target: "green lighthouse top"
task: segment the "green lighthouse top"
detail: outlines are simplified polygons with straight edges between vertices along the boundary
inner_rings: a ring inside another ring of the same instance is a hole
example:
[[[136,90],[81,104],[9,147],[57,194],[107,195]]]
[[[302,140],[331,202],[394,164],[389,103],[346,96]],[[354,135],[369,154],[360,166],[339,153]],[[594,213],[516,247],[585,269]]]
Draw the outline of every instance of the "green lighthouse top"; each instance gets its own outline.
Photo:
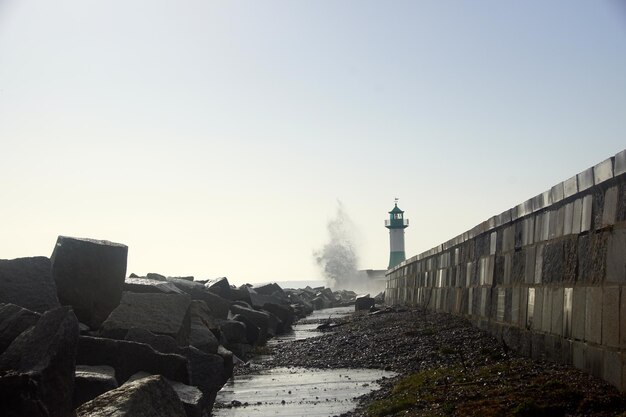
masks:
[[[409,226],[409,220],[404,218],[404,212],[397,205],[397,198],[393,209],[387,213],[390,215],[388,220],[385,220],[385,227],[389,229],[403,229]]]
[[[405,213],[397,206],[397,202],[396,202],[394,207],[389,213],[389,214],[400,213]]]

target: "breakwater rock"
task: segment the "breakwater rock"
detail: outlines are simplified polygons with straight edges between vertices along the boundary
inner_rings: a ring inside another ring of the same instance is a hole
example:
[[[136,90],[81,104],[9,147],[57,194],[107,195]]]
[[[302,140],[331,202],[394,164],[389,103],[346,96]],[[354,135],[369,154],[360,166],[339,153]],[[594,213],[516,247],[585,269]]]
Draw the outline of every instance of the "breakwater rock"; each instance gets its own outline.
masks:
[[[126,276],[128,246],[108,241],[59,236],[51,256],[0,260],[0,402],[3,416],[62,417],[76,415],[107,415],[106,406],[121,410],[143,409],[143,415],[157,417],[183,414],[189,417],[199,417],[210,413],[217,393],[232,374],[235,364],[245,362],[253,352],[270,338],[290,330],[292,322],[318,308],[354,302],[356,294],[347,291],[335,292],[325,288],[283,289],[276,284],[232,286],[225,277],[215,280],[196,280],[192,277],[168,277],[155,273]]]

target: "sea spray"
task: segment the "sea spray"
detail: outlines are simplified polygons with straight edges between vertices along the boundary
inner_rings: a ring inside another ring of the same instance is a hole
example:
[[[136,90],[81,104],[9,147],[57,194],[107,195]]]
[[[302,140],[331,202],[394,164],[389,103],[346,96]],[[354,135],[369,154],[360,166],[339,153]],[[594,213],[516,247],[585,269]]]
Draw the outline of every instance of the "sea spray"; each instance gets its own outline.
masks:
[[[327,286],[334,289],[352,289],[357,290],[356,286],[362,286],[363,279],[366,279],[364,274],[357,269],[358,261],[354,239],[356,228],[347,213],[341,201],[337,201],[337,208],[335,217],[330,220],[327,225],[329,240],[320,250],[314,251],[314,255],[317,265],[321,268],[327,282]]]

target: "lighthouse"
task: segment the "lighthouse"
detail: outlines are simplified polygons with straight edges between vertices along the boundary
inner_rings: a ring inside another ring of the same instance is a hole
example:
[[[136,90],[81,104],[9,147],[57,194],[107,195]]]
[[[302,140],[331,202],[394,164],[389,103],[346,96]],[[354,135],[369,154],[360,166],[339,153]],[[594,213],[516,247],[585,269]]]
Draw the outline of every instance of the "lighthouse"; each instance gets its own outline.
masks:
[[[405,253],[404,236],[404,229],[408,227],[409,223],[408,219],[404,219],[404,213],[397,205],[398,200],[396,197],[394,208],[389,213],[389,219],[385,220],[385,227],[389,229],[390,237],[390,256],[388,268],[389,270],[406,259]]]

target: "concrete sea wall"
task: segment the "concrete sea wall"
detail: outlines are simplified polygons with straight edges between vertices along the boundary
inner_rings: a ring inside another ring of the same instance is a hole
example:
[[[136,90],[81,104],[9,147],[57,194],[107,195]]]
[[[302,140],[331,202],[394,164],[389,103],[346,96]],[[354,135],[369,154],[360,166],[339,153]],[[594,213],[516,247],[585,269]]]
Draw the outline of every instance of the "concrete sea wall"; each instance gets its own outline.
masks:
[[[387,272],[386,299],[387,304],[419,305],[435,310],[465,316],[478,326],[492,333],[513,349],[535,358],[543,358],[574,365],[608,381],[622,390],[626,391],[626,149],[614,156],[554,186],[549,190],[481,223],[470,230],[428,251],[408,259]]]

